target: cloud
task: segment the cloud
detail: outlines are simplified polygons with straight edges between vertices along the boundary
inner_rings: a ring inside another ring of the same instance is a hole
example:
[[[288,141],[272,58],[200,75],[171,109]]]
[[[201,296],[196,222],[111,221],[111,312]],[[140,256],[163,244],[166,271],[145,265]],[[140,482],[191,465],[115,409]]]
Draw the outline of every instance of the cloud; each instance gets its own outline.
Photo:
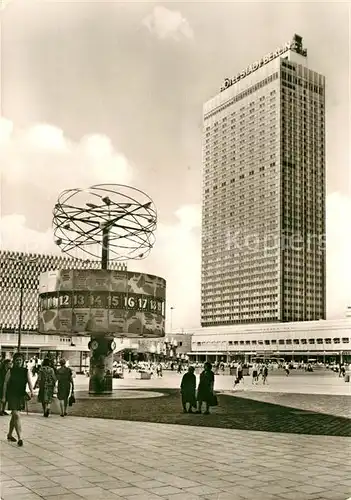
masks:
[[[187,19],[182,16],[181,12],[168,9],[162,6],[155,6],[151,14],[142,20],[142,24],[147,27],[150,32],[160,39],[166,39],[168,38],[176,40],[183,38],[193,39],[194,35],[193,31]]]
[[[197,204],[193,204],[191,205],[185,205],[179,208],[175,213],[178,218],[181,225],[190,229],[200,227],[201,225],[201,206]]]
[[[334,191],[327,197],[326,212],[326,241],[327,273],[327,306],[328,318],[344,317],[346,312],[346,308],[351,305],[351,262],[350,258],[351,238],[350,219],[351,221],[351,198]]]
[[[20,131],[15,130],[12,123],[0,117],[0,172],[3,180],[13,186],[26,185],[31,185],[44,191],[47,196],[52,194],[56,196],[63,190],[69,187],[83,187],[98,183],[130,183],[133,178],[133,169],[124,156],[113,149],[110,139],[102,135],[91,135],[83,137],[79,143],[75,143],[66,138],[62,130],[54,126],[46,124],[36,124],[26,130]]]
[[[9,142],[10,139],[13,131],[13,123],[9,120],[0,117],[0,146],[5,144]]]
[[[0,0],[0,11],[5,9],[7,5],[12,1],[10,0]]]
[[[27,221],[25,215],[15,214],[0,217],[0,248],[3,250],[12,250],[31,253],[56,254],[60,253],[59,249],[55,244],[52,229],[48,228],[44,233],[30,228],[26,225]]]

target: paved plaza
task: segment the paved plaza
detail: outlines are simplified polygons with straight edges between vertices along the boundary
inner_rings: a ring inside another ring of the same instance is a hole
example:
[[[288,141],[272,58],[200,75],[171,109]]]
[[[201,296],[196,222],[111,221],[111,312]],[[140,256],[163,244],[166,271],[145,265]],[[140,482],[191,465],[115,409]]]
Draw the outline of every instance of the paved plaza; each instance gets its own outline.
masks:
[[[244,499],[261,500],[345,500],[351,496],[351,471],[350,462],[351,438],[328,435],[310,435],[286,432],[261,432],[250,430],[207,427],[206,416],[181,415],[195,420],[190,426],[133,421],[69,416],[63,419],[55,413],[45,420],[39,413],[23,414],[23,449],[5,440],[9,417],[0,417],[1,442],[1,500],[26,500],[45,499],[52,500],[111,499],[146,500],[156,499],[185,500],[239,500]],[[312,401],[311,405],[318,413],[318,399],[330,402],[320,410],[333,413],[334,399],[348,402],[349,385],[334,376],[323,377],[315,376],[313,385],[325,388],[324,395],[291,393],[284,395],[291,400],[300,397],[304,401]],[[133,390],[137,390],[139,398],[141,390],[153,389],[160,393],[168,387],[177,387],[180,375],[166,373],[163,379],[147,381],[134,380],[133,374],[113,383],[117,387],[124,387],[128,398]],[[269,389],[264,392],[248,384],[246,390],[231,396],[230,401],[241,401],[279,397],[281,380],[271,377]],[[87,379],[76,377],[77,391],[85,392]],[[299,386],[310,379],[294,376],[287,383]],[[216,383],[225,393],[227,381],[225,376],[218,376]],[[139,407],[167,398],[139,399]],[[346,388],[343,398],[333,394],[332,386]],[[312,418],[314,414],[302,411],[296,417],[304,420]],[[276,413],[264,415],[261,410],[256,419],[272,419]],[[108,403],[100,400],[94,403],[101,407]],[[126,399],[121,405],[131,400]]]
[[[351,383],[345,383],[343,378],[328,370],[324,370],[319,372],[307,373],[300,370],[292,370],[289,376],[286,376],[283,370],[278,370],[274,371],[270,370],[266,385],[262,385],[261,381],[257,384],[253,385],[251,376],[244,377],[244,383],[237,386],[237,390],[248,392],[279,392],[299,394],[328,394],[344,396],[351,395]],[[129,374],[127,370],[124,373],[124,379],[114,379],[114,388],[140,388],[142,389],[167,387],[172,388],[179,388],[182,375],[175,372],[165,371],[163,377],[158,378],[154,376],[149,380],[136,380],[134,371]],[[222,375],[221,373],[215,376],[215,390],[220,391],[232,391],[233,387],[234,376]],[[81,376],[76,376],[76,385],[83,387],[88,387],[87,377]],[[199,370],[197,370],[197,378],[199,374]]]

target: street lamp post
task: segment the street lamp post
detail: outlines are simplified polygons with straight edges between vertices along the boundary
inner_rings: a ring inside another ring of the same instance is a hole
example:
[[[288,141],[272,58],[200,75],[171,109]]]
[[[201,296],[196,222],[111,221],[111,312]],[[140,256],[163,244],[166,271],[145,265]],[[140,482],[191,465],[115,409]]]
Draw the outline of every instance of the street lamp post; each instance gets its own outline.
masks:
[[[22,264],[20,283],[20,302],[19,319],[18,334],[18,338],[17,351],[20,352],[21,348],[21,343],[22,327],[23,307],[23,266]]]
[[[20,275],[20,297],[19,316],[18,333],[17,352],[21,351],[22,330],[23,314],[23,301],[24,281],[23,277],[24,265],[26,263],[30,263],[37,262],[38,258],[27,259],[23,256],[17,258],[9,257],[8,260],[21,264]]]
[[[170,332],[172,335],[173,327],[172,329],[173,314],[173,310],[175,309],[172,305],[170,308]]]

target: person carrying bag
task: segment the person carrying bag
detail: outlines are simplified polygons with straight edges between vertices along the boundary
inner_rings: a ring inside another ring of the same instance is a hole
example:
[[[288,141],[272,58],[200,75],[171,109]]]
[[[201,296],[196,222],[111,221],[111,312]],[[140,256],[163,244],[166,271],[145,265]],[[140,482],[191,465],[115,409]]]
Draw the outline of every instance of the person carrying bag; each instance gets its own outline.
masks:
[[[60,368],[58,369],[56,374],[58,382],[58,386],[57,397],[59,401],[61,413],[60,414],[61,417],[67,416],[67,406],[71,406],[75,401],[74,392],[74,388],[72,372],[70,368],[66,366],[66,360],[61,358],[60,363]]]
[[[75,396],[73,390],[72,391],[72,392],[69,398],[68,402],[68,406],[71,406],[69,407],[73,406],[73,405],[76,401]]]

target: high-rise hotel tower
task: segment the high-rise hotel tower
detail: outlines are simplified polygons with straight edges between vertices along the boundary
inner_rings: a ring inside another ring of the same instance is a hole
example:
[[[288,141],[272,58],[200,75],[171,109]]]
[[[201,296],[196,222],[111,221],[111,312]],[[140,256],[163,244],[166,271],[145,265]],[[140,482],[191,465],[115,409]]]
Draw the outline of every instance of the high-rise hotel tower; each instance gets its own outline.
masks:
[[[201,326],[228,325],[238,323],[297,321],[325,319],[325,78],[309,68],[301,36],[295,35],[292,41],[254,63],[233,78],[227,78],[220,92],[204,105],[203,148],[202,272],[202,297]]]

